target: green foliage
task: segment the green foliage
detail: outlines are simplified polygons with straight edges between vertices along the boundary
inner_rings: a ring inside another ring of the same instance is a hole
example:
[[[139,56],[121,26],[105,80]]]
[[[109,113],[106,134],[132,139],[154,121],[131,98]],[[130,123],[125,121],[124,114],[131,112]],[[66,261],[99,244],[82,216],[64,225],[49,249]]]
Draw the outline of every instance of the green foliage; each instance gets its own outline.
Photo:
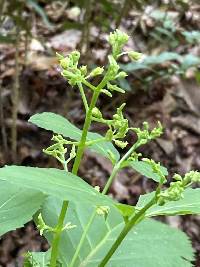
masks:
[[[38,168],[18,166],[7,166],[0,169],[0,180],[5,181],[9,184],[19,186],[23,188],[34,189],[41,192],[45,195],[52,195],[58,197],[62,200],[66,199],[75,202],[84,202],[89,203],[93,205],[109,205],[113,203],[111,199],[107,197],[102,195],[77,176],[69,172],[67,174],[65,170],[52,169]]]
[[[195,31],[187,32],[189,31],[185,31],[181,34],[183,34],[188,42],[192,44],[195,43],[199,43],[200,39],[200,31]]]
[[[102,94],[112,97],[113,92],[125,93],[123,89],[115,84],[116,80],[126,77],[126,73],[121,70],[117,60],[126,53],[132,59],[136,65],[142,63],[134,61],[141,60],[141,54],[134,51],[123,52],[123,46],[128,42],[128,35],[118,30],[110,34],[109,41],[112,47],[112,52],[108,57],[108,68],[98,67],[88,73],[88,67],[79,65],[80,53],[75,51],[65,57],[57,54],[62,69],[61,73],[70,85],[78,87],[82,98],[86,114],[83,129],[79,129],[62,116],[46,112],[32,116],[29,121],[44,129],[51,131],[55,134],[52,139],[54,143],[42,151],[48,155],[55,157],[62,165],[64,170],[15,166],[7,166],[0,169],[0,205],[0,210],[3,233],[21,226],[29,220],[37,210],[34,219],[41,235],[45,235],[51,246],[50,250],[46,253],[30,253],[26,256],[25,267],[34,266],[48,266],[52,267],[63,266],[73,267],[77,266],[94,267],[114,266],[167,267],[192,266],[193,252],[191,245],[184,233],[147,218],[158,215],[193,214],[200,213],[199,205],[200,189],[187,189],[193,184],[200,181],[200,172],[191,170],[182,177],[176,173],[173,177],[174,181],[164,188],[163,184],[167,182],[167,170],[152,159],[143,158],[141,153],[137,153],[138,148],[159,137],[163,133],[163,128],[160,122],[152,130],[146,121],[141,128],[131,127],[123,112],[125,103],[118,107],[111,119],[106,119],[97,106],[98,97]],[[115,202],[106,195],[118,171],[126,166],[130,166],[143,175],[157,182],[157,189],[150,194],[141,197],[136,207]],[[88,148],[110,159],[113,164],[113,170],[102,192],[98,186],[94,188],[77,176],[83,153]],[[104,136],[89,131],[90,126],[93,121],[107,125],[107,130]],[[127,144],[127,135],[130,130],[138,137],[134,144]],[[157,62],[173,59],[180,60],[176,54],[165,54],[164,58],[157,58]],[[89,79],[98,75],[101,77],[99,84],[93,85]],[[121,158],[115,146],[126,150]],[[90,90],[92,94],[91,99],[85,94],[85,90]],[[73,161],[72,172],[68,171],[68,164]],[[193,64],[195,60],[190,58],[188,65]],[[21,215],[19,220],[16,212]]]
[[[126,64],[121,64],[122,69],[127,72],[131,72],[139,70],[152,69],[153,69],[154,66],[162,64],[169,62],[173,62],[173,65],[170,67],[175,69],[173,70],[186,70],[190,67],[194,66],[198,66],[200,64],[200,60],[199,57],[191,55],[179,55],[178,53],[170,52],[162,52],[161,54],[153,56],[147,56],[140,62],[133,63],[133,62]],[[174,63],[178,61],[178,64]]]
[[[34,213],[39,209],[46,196],[36,190],[24,188],[20,186],[10,184],[9,182],[0,181],[0,235],[2,235],[10,230],[14,230],[23,226],[26,222],[30,221]]]
[[[200,200],[199,202],[200,196],[200,189],[186,189],[184,193],[184,197],[174,202],[169,202],[167,203],[163,206],[154,206],[151,208],[146,212],[146,216],[149,217],[161,215],[170,215],[168,216],[177,215],[196,214],[200,214],[200,204],[199,206]],[[140,198],[137,204],[137,207],[142,208],[150,199],[155,192],[154,192],[140,196]]]
[[[155,267],[155,266],[166,267],[170,266],[177,267],[183,266],[188,267],[192,266],[190,262],[193,260],[193,251],[186,235],[180,231],[171,228],[161,223],[151,220],[146,220],[130,231],[120,247],[113,256],[110,261],[106,266],[120,266],[133,267],[133,261],[135,266],[146,267],[146,266]],[[112,209],[109,214],[106,220],[100,216],[96,216],[90,229],[88,232],[81,251],[78,256],[75,266],[86,267],[96,267],[104,256],[107,251],[122,229],[124,222],[118,212]],[[87,224],[89,218],[92,211],[91,207],[88,207],[83,210],[80,204],[81,203],[69,206],[67,217],[77,226],[73,231],[63,232],[61,242],[60,251],[60,258],[64,265],[68,267],[79,241],[79,236],[81,236]],[[42,212],[46,222],[50,225],[55,225],[59,214],[60,202],[54,198],[48,198],[43,207]],[[52,236],[49,232],[46,236],[49,241],[52,242]]]

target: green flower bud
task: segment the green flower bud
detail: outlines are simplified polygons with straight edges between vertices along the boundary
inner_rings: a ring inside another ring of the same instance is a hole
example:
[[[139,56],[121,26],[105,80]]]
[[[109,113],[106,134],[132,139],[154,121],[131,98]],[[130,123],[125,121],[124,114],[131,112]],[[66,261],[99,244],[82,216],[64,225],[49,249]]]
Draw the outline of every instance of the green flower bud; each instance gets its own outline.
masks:
[[[108,82],[107,85],[108,89],[112,91],[116,91],[121,93],[125,93],[125,91],[121,88],[115,85],[112,85],[112,84]]]
[[[99,186],[95,186],[94,189],[98,192],[100,192],[100,187]]]
[[[117,29],[117,30],[112,33],[110,33],[109,38],[108,40],[112,47],[112,53],[114,58],[117,58],[120,54],[124,45],[128,42],[129,37],[126,33],[122,32],[121,31]]]
[[[119,120],[121,118],[118,114],[114,114],[113,117],[114,120]]]
[[[71,52],[71,54],[69,56],[69,57],[72,61],[74,66],[77,66],[80,56],[80,52],[76,51],[75,51]]]
[[[107,90],[105,89],[103,89],[100,91],[110,97],[112,97],[112,94]]]
[[[103,73],[104,69],[103,67],[98,67],[94,69],[93,69],[89,75],[88,77],[94,77],[98,75],[101,75]]]
[[[114,140],[115,144],[119,147],[123,149],[128,145],[128,142],[121,141],[119,140]]]
[[[116,77],[116,78],[120,78],[118,79],[123,78],[124,78],[128,76],[126,72],[122,71],[121,72],[120,71]]]
[[[109,38],[108,40],[111,45],[117,44],[115,43],[122,45],[123,43],[123,45],[127,43],[129,38],[129,36],[125,33],[117,29],[112,33],[110,33]]]
[[[109,62],[109,66],[108,71],[106,77],[110,81],[115,79],[118,73],[120,67],[119,66],[116,61],[112,55],[109,55],[108,58]]]
[[[64,69],[68,68],[69,64],[70,61],[68,57],[61,59],[60,62],[60,66]]]
[[[87,74],[87,66],[81,66],[80,69],[81,74],[84,76]]]
[[[142,58],[142,53],[137,52],[133,51],[129,51],[131,52],[128,52],[128,56],[129,56],[131,60],[137,61]]]
[[[191,171],[187,173],[186,173],[183,179],[184,183],[196,182],[200,182],[200,173],[197,171]]]
[[[151,139],[154,139],[160,136],[163,132],[163,128],[160,122],[158,120],[158,126],[151,131],[150,136]]]
[[[96,107],[92,109],[92,116],[97,118],[100,119],[102,118],[102,114],[100,110]]]
[[[105,217],[106,218],[110,210],[111,209],[107,206],[100,206],[96,208],[96,210],[97,214]]]
[[[178,174],[174,174],[173,177],[174,180],[178,181],[182,181],[182,177]]]

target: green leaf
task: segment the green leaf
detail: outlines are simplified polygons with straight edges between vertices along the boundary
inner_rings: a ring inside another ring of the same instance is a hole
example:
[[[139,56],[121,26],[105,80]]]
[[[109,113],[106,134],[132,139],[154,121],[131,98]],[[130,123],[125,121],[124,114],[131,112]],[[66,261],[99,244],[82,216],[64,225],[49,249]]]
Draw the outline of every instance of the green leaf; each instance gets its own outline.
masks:
[[[128,166],[132,167],[135,170],[144,176],[148,178],[152,179],[157,182],[161,181],[160,180],[160,178],[158,174],[154,173],[151,167],[147,162],[141,161],[133,161],[131,162],[130,162]],[[166,168],[162,166],[160,166],[160,170],[162,171],[163,175],[167,176],[168,174],[168,172]]]
[[[151,208],[146,212],[146,216],[149,217],[161,215],[175,215],[196,214],[200,214],[200,189],[187,189],[184,193],[184,198],[180,200],[166,203],[165,205],[161,206],[154,206]],[[150,199],[155,192],[151,192],[153,193],[146,194],[140,197],[139,202],[138,200],[137,206],[142,208]]]
[[[35,190],[21,188],[15,185],[5,182],[0,181],[0,236],[9,231],[21,227],[26,223],[31,220],[34,213],[39,209],[45,198],[44,194]]]
[[[178,230],[168,227],[168,226],[150,219],[146,219],[131,231],[127,236],[106,266],[109,267],[148,267],[184,267],[190,267],[193,265],[189,262],[193,260],[193,251],[190,242],[184,233]],[[103,258],[108,250],[116,239],[124,225],[123,219],[115,209],[111,209],[105,222],[103,216],[96,216],[94,221],[90,228],[76,262],[75,267],[97,267],[100,262]],[[70,205],[67,214],[66,222],[72,221],[72,224],[77,224],[77,227],[62,234],[60,247],[59,248],[60,259],[64,266],[68,266],[73,256],[84,229],[91,215],[92,210],[91,207],[84,207],[80,204]],[[48,198],[42,210],[42,215],[48,225],[54,225],[58,218],[61,202],[53,198]],[[46,237],[51,242],[53,236],[49,233]]]
[[[170,52],[164,52],[154,56],[155,55],[145,57],[143,61],[141,62],[134,62],[126,64],[122,64],[120,65],[123,71],[124,70],[126,72],[130,72],[141,69],[149,69],[147,68],[154,66],[152,65],[162,64],[168,61],[172,61],[177,60],[175,61],[181,62],[182,58],[178,53]]]
[[[129,217],[134,214],[135,210],[135,207],[129,205],[118,203],[115,205],[118,210],[119,210],[123,217]]]
[[[127,80],[123,78],[119,78],[121,79],[118,79],[119,84],[121,88],[128,92],[132,91],[132,88]]]
[[[187,70],[189,68],[194,66],[198,66],[200,63],[200,57],[195,56],[191,54],[190,54],[188,55],[187,55],[182,58],[181,67],[183,70]]]
[[[181,33],[183,34],[181,35],[184,35],[187,41],[192,44],[199,43],[200,39],[200,31],[185,31]]]
[[[110,198],[101,194],[79,177],[63,170],[54,169],[38,168],[18,166],[7,166],[0,169],[0,179],[24,188],[29,188],[37,190],[42,192],[47,195],[52,195],[61,199],[62,200],[66,200],[78,202],[88,202],[92,205],[109,205],[113,203]]]
[[[36,114],[32,116],[28,121],[34,124],[35,124],[39,127],[49,130],[55,133],[63,135],[64,137],[68,137],[74,140],[80,141],[82,133],[82,131],[71,123],[65,118],[57,114],[49,112],[43,112],[45,113]],[[96,152],[108,158],[110,158],[110,154],[108,153],[109,149],[114,155],[116,161],[120,158],[119,154],[115,147],[114,147],[112,143],[104,141],[104,142],[97,143],[89,147],[89,149],[91,149]],[[89,132],[87,137],[87,141],[90,141],[98,139],[102,137],[102,136],[96,133]]]

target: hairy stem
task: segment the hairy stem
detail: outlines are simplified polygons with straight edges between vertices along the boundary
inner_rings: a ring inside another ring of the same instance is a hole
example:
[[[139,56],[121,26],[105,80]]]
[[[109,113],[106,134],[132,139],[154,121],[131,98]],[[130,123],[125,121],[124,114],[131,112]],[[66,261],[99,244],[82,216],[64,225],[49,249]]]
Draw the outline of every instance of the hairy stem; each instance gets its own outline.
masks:
[[[59,244],[63,227],[64,225],[64,221],[68,206],[68,201],[64,201],[62,207],[61,212],[59,216],[58,223],[56,229],[56,231],[53,238],[51,254],[50,265],[50,267],[56,267],[57,260],[58,256],[58,252]]]
[[[152,206],[156,203],[156,197],[153,197],[139,212],[130,219],[126,225],[125,223],[125,225],[117,239],[112,246],[102,261],[98,266],[99,267],[103,267],[107,264],[110,259],[122,242],[131,229],[142,219],[146,211]]]

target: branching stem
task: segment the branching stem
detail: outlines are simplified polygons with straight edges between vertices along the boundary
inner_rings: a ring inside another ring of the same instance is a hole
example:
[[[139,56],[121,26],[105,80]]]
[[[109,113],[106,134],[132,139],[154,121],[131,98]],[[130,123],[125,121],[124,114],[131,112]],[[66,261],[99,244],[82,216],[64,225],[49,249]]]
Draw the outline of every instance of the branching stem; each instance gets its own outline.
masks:
[[[86,113],[86,116],[84,125],[80,142],[78,146],[76,157],[73,165],[72,172],[72,173],[76,175],[78,171],[82,156],[83,156],[84,149],[86,145],[86,141],[87,135],[92,119],[92,110],[95,106],[101,90],[105,85],[107,81],[104,77],[101,82],[99,84],[95,89],[93,94],[89,108]],[[56,264],[58,255],[58,251],[59,243],[62,231],[62,230],[55,233],[52,244],[51,260],[50,267],[56,267]],[[62,229],[64,220],[67,210],[68,203],[69,202],[65,201],[63,203],[61,212],[59,217],[58,226],[57,224],[58,229]],[[93,220],[93,218],[94,214],[90,219],[86,229],[83,234],[80,241],[80,246],[79,250],[80,250],[86,236],[89,228]],[[60,228],[61,223],[62,224],[62,228]]]

